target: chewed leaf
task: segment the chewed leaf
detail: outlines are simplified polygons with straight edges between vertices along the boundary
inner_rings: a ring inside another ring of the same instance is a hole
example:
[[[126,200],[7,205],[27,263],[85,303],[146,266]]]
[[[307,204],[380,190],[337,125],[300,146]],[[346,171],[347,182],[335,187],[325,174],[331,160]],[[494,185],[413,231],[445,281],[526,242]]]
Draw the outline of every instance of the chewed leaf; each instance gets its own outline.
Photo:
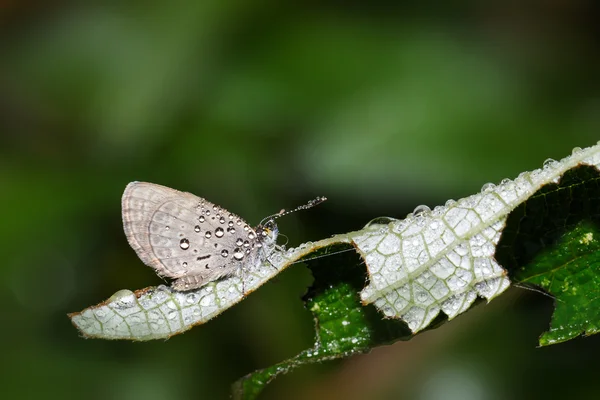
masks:
[[[583,150],[575,149],[572,155],[560,161],[548,160],[541,169],[520,174],[515,180],[504,180],[498,185],[486,184],[480,193],[432,209],[420,206],[404,220],[378,218],[359,231],[343,234],[288,250],[276,249],[264,263],[241,269],[236,274],[191,291],[181,292],[162,286],[132,292],[127,290],[119,291],[107,301],[69,316],[84,336],[108,339],[146,340],[167,338],[209,320],[238,302],[278,273],[297,261],[327,255],[342,246],[354,247],[364,263],[349,260],[335,263],[328,258],[319,259],[326,267],[310,264],[315,280],[304,300],[315,319],[315,342],[313,347],[286,361],[251,374],[238,381],[234,389],[235,398],[254,399],[274,377],[298,366],[363,352],[382,344],[409,338],[417,332],[435,326],[464,312],[479,298],[490,300],[506,290],[511,281],[538,286],[558,299],[550,331],[539,340],[542,345],[564,341],[579,335],[596,333],[600,328],[600,263],[598,257],[600,230],[600,144]]]
[[[504,180],[497,186],[487,183],[480,193],[455,201],[450,201],[432,211],[426,209],[401,221],[393,220],[383,225],[381,220],[368,225],[364,230],[350,235],[365,260],[370,278],[370,284],[360,293],[364,304],[374,303],[387,317],[402,318],[414,333],[423,329],[442,311],[451,319],[467,309],[478,295],[490,300],[509,287],[507,272],[496,261],[495,252],[509,213],[522,203],[543,186],[558,181],[565,172],[580,164],[597,166],[600,162],[600,150],[598,145],[585,150],[576,149],[572,155],[560,161],[548,160],[542,169],[523,173],[514,180]]]
[[[499,244],[497,258],[511,274],[513,280],[521,284],[537,286],[555,298],[556,309],[553,316],[550,330],[541,336],[540,345],[547,345],[566,341],[583,334],[588,335],[596,333],[600,330],[600,237],[600,173],[596,167],[582,165],[565,173],[559,183],[546,186],[511,213],[507,222],[507,227]]]
[[[450,201],[432,211],[422,208],[414,215],[409,215],[405,220],[379,219],[369,224],[362,230],[303,245],[296,249],[275,251],[263,264],[253,270],[243,269],[237,274],[192,291],[178,292],[164,286],[137,291],[134,295],[118,293],[106,302],[69,316],[85,336],[110,339],[150,340],[169,337],[209,320],[243,299],[247,295],[294,262],[319,249],[341,243],[351,243],[357,248],[367,267],[369,283],[360,294],[364,304],[374,304],[385,316],[403,319],[414,333],[424,329],[442,311],[451,319],[469,308],[478,295],[490,300],[510,286],[506,271],[495,260],[496,247],[509,214],[544,185],[557,182],[565,172],[580,164],[585,164],[597,167],[600,162],[600,145],[583,150],[577,148],[572,155],[560,161],[548,161],[543,168],[521,174],[514,180],[505,180],[497,186],[489,184],[479,193],[457,201]]]

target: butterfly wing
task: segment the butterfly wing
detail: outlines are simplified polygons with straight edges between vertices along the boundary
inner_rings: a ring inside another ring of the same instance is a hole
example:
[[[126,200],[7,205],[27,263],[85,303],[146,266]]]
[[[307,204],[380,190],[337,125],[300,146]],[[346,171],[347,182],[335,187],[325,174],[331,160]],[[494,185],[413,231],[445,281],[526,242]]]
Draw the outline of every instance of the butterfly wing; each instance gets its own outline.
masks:
[[[237,244],[247,240],[252,229],[243,229],[247,224],[237,216],[195,195],[155,184],[142,182],[132,182],[126,187],[122,200],[122,214],[125,233],[130,244],[144,263],[155,269],[160,276],[172,278],[185,278],[180,281],[187,283],[186,289],[191,289],[232,273],[239,267],[241,261],[233,257],[234,251],[238,248]]]

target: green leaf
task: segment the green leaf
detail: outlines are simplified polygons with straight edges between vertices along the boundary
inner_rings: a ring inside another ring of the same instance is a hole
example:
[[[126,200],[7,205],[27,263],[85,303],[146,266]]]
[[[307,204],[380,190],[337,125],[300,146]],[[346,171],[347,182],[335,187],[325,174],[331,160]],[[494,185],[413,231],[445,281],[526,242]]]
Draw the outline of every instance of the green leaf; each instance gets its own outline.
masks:
[[[599,172],[594,166],[580,166],[565,173],[558,184],[548,184],[511,213],[498,248],[498,261],[511,272],[513,282],[537,286],[555,298],[555,309],[550,330],[541,336],[539,342],[541,346],[563,342],[583,334],[589,335],[598,332],[600,324],[600,233],[600,201]]]
[[[312,260],[308,264],[315,279],[314,283],[304,298],[305,306],[312,313],[315,323],[315,342],[312,348],[305,350],[294,357],[272,366],[247,375],[233,385],[233,395],[234,399],[255,399],[265,386],[279,375],[286,373],[299,366],[348,356],[369,351],[373,347],[398,340],[407,340],[413,336],[406,324],[398,320],[381,318],[381,314],[372,305],[362,306],[359,293],[364,286],[366,277],[364,267],[354,253],[347,252],[337,256]],[[333,246],[310,255],[320,257],[327,253],[342,251],[349,246]]]

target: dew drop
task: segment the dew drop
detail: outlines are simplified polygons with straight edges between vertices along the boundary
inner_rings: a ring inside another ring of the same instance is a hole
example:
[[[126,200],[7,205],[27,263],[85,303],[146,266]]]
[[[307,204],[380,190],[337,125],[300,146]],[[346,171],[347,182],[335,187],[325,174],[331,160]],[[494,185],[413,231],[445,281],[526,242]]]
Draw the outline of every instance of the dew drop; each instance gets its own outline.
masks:
[[[239,246],[241,246],[243,243],[243,239],[239,238],[236,241],[236,245]]]
[[[234,225],[233,221],[229,221],[228,224],[229,227],[232,227]]]
[[[206,210],[205,213],[206,216],[209,216],[211,214],[210,210]]]
[[[190,248],[189,240],[185,238],[182,238],[180,242],[180,248],[184,250],[186,250]]]
[[[242,260],[244,258],[244,254],[242,250],[240,248],[236,248],[234,251],[233,256],[236,260]]]
[[[209,306],[212,302],[211,298],[208,296],[204,296],[200,301],[200,305],[204,307]]]
[[[211,231],[207,231],[205,234],[205,236],[207,239],[211,237],[212,236],[212,232]]]
[[[222,250],[221,254],[223,257],[227,257],[229,254],[228,250]]]
[[[245,247],[249,247],[250,245],[250,244],[248,240],[247,240],[243,242],[243,246]]]
[[[190,293],[190,294],[186,296],[186,300],[187,304],[192,304],[196,303],[198,299],[198,295],[195,293]]]
[[[187,262],[183,262],[182,265],[185,269],[188,265],[188,263]]]
[[[254,240],[256,236],[255,236],[254,232],[250,232],[248,235],[248,237],[250,240]]]
[[[422,215],[422,214],[430,212],[432,210],[426,205],[419,205],[414,209],[413,214],[415,216]]]
[[[582,149],[579,147],[574,147],[572,150],[572,154],[574,155],[582,152]]]
[[[238,220],[237,218],[236,223],[238,226],[241,226],[242,222],[239,218]]]
[[[198,233],[200,232],[200,228],[197,224],[194,229],[195,232]]]
[[[247,231],[251,228],[247,225],[244,225],[243,229],[246,231]]]
[[[481,189],[481,192],[487,192],[492,190],[497,186],[493,183],[489,182],[483,185]]]
[[[219,227],[215,229],[215,236],[219,238],[223,237],[224,235],[224,229],[220,227]]]
[[[500,184],[505,185],[509,184],[510,182],[511,184],[511,179],[505,178],[501,180]]]
[[[200,223],[201,223],[205,222],[205,218],[204,216],[200,216],[198,219]]]
[[[230,226],[227,231],[232,234],[236,233],[235,232],[235,228],[231,227]]]
[[[551,158],[549,158],[544,161],[543,166],[546,169],[554,168],[558,167],[559,163],[555,160]]]
[[[445,206],[448,207],[452,206],[457,203],[456,202],[456,201],[452,199],[450,199],[445,202]]]
[[[165,226],[165,230],[169,231],[168,230],[171,228],[169,226]]]
[[[225,222],[225,218],[221,216],[219,219],[219,222],[222,224],[226,223]]]

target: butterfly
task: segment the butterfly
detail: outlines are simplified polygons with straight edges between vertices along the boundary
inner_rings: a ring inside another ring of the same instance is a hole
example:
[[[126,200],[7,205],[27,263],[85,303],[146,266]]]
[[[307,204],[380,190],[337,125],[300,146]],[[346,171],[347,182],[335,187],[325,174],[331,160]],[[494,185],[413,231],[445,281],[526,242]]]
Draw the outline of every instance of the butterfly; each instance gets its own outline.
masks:
[[[182,291],[196,289],[208,283],[234,274],[241,268],[256,268],[263,264],[277,248],[278,228],[274,219],[295,211],[312,207],[326,200],[326,197],[318,197],[306,204],[288,212],[282,211],[266,218],[255,228],[250,227],[245,220],[221,207],[200,197],[156,184],[143,182],[133,182],[127,185],[122,197],[122,213],[124,230],[129,243],[143,262],[154,269],[159,276],[173,279],[172,288]]]

